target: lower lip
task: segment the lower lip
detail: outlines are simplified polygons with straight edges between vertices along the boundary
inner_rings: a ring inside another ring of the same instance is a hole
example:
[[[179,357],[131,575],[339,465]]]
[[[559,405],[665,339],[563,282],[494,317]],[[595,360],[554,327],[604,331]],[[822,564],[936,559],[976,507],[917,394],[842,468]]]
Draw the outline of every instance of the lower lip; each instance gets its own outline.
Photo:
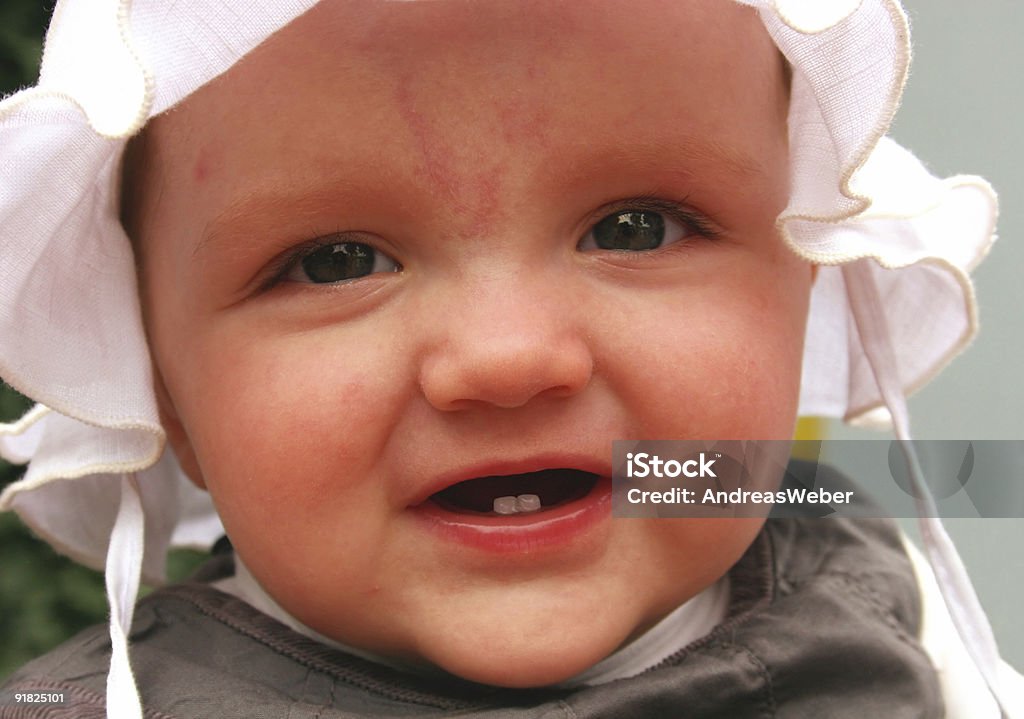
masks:
[[[466,547],[501,554],[534,554],[569,546],[588,534],[610,516],[611,496],[611,481],[602,477],[586,496],[559,506],[526,514],[502,515],[471,515],[449,511],[429,501],[413,508],[414,515],[427,526],[428,530],[445,540]]]

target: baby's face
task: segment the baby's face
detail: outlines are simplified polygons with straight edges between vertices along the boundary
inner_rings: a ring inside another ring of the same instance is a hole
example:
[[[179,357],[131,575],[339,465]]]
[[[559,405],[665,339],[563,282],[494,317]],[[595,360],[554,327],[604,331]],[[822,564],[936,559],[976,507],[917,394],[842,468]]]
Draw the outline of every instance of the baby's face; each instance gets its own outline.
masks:
[[[212,495],[236,550],[265,589],[297,619],[335,640],[408,661],[433,664],[472,680],[518,686],[557,682],[587,668],[723,575],[748,546],[761,525],[755,520],[614,520],[608,507],[612,439],[788,438],[793,428],[811,271],[782,245],[773,225],[787,198],[786,84],[780,59],[753,11],[723,0],[563,3],[521,0],[386,2],[329,0],[294,22],[221,77],[151,124],[134,157],[132,228],[142,249],[144,302],[170,440],[188,473]],[[535,513],[500,515],[490,510],[494,497],[537,493],[545,506]]]

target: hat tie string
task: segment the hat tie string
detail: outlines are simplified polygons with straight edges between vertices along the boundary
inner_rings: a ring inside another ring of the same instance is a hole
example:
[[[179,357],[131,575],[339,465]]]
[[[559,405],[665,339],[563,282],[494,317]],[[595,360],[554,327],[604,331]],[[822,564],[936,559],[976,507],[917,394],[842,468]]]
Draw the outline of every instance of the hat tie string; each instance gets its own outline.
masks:
[[[923,476],[918,457],[911,441],[908,411],[884,310],[869,260],[865,259],[842,265],[844,282],[859,336],[883,400],[892,417],[894,430],[905,458],[913,492],[925,554],[932,568],[951,618],[966,649],[1003,713],[1007,717],[1007,702],[1002,698],[998,678],[999,655],[993,631],[962,561],[938,514],[933,497]]]
[[[122,476],[119,510],[111,534],[105,569],[105,583],[110,612],[111,661],[107,679],[107,719],[143,719],[141,703],[128,657],[128,636],[131,630],[135,602],[139,588],[144,546],[144,515],[138,482],[135,472]]]

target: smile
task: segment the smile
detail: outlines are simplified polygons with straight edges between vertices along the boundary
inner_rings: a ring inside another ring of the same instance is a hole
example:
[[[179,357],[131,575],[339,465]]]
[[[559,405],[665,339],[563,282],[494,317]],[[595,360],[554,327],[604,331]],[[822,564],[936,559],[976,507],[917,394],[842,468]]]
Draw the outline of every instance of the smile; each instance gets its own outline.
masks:
[[[590,534],[610,517],[611,482],[608,477],[578,468],[554,467],[512,474],[488,474],[455,482],[433,493],[411,508],[435,535],[464,547],[505,554],[535,554],[568,548]]]

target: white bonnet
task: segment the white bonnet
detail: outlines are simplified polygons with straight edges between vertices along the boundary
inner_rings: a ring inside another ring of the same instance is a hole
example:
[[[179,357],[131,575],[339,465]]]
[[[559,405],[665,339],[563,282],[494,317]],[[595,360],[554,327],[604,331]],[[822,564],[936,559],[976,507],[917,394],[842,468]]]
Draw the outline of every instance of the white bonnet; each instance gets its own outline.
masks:
[[[0,454],[14,462],[30,461],[25,477],[3,491],[0,508],[13,509],[52,545],[88,566],[102,567],[117,513],[123,474],[135,472],[146,521],[143,577],[154,583],[163,579],[165,550],[172,545],[207,546],[223,532],[206,496],[185,480],[165,444],[151,385],[150,361],[143,333],[131,247],[118,219],[119,164],[125,141],[151,117],[166,110],[230,66],[269,35],[315,3],[311,0],[198,0],[170,3],[159,0],[60,0],[47,37],[39,85],[6,98],[0,110],[0,377],[39,404],[14,425],[0,426]],[[852,317],[843,265],[863,258],[885,307],[876,330],[887,334],[894,349],[899,385],[906,394],[922,386],[970,341],[975,331],[975,300],[968,274],[992,243],[997,203],[987,183],[974,177],[934,178],[910,153],[885,136],[903,88],[910,54],[907,21],[896,0],[737,0],[754,7],[793,69],[790,133],[793,184],[789,204],[779,219],[780,230],[795,252],[820,266],[811,302],[800,407],[802,413],[852,418],[879,407],[883,401]]]

